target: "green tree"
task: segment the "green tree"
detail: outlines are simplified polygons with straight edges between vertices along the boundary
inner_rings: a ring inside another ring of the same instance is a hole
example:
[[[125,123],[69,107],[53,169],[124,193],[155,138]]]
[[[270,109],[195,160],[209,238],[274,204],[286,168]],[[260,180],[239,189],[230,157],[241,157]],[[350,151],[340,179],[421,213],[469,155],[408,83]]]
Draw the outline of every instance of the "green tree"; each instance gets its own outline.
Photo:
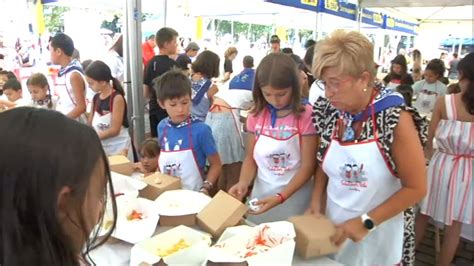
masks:
[[[45,25],[49,32],[53,33],[56,32],[60,32],[64,31],[64,25],[63,14],[71,10],[67,7],[56,6],[44,5],[44,15]]]

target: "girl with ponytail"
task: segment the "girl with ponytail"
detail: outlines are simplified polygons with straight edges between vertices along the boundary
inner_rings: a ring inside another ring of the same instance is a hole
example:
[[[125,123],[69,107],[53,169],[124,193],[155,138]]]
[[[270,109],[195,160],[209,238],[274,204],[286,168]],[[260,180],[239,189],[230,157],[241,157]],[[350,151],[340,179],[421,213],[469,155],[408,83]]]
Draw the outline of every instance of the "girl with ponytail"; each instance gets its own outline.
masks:
[[[35,73],[29,77],[26,83],[31,96],[31,100],[30,106],[39,108],[54,109],[57,103],[57,99],[53,99],[48,81],[45,75],[41,73]]]
[[[112,76],[110,68],[103,61],[93,61],[85,71],[86,79],[91,89],[97,93],[93,99],[91,114],[88,119],[88,124],[95,129],[102,143],[104,150],[108,156],[121,154],[126,156],[131,154],[131,143],[129,134],[127,128],[129,127],[127,117],[127,106],[124,98],[125,94],[122,86],[118,80]]]

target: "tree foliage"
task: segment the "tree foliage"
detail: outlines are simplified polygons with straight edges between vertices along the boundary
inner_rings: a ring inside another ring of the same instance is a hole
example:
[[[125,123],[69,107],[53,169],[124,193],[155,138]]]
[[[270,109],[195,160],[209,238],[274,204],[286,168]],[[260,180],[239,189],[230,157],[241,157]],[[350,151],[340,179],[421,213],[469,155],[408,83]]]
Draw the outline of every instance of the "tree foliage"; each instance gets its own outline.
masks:
[[[63,14],[71,9],[67,8],[69,7],[55,6],[45,5],[43,6],[44,10],[44,15],[45,25],[49,32],[60,32],[64,31],[64,25]]]

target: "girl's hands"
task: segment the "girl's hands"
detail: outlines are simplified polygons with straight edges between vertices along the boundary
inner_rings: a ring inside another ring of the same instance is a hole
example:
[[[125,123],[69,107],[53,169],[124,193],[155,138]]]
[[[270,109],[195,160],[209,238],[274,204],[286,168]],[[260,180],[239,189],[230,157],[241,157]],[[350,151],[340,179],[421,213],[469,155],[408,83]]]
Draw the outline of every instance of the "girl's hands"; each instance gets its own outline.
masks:
[[[249,184],[248,184],[244,182],[240,181],[239,182],[229,189],[229,194],[230,194],[241,201],[243,200],[246,195],[247,195],[248,191]]]
[[[270,196],[258,201],[253,205],[255,205],[259,207],[258,210],[254,211],[250,210],[248,212],[249,214],[256,215],[261,214],[267,211],[280,204],[280,198],[275,195],[276,196]]]

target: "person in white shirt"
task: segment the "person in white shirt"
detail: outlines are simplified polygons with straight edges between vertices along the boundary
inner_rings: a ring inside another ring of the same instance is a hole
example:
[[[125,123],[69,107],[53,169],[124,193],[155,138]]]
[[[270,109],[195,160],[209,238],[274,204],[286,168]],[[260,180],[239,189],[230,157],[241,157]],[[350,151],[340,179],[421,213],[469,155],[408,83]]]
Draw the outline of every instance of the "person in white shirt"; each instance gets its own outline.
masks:
[[[437,97],[446,95],[447,87],[439,80],[442,78],[445,71],[444,63],[439,59],[433,59],[427,64],[424,74],[424,79],[417,82],[413,85],[414,92],[417,97],[416,101],[414,105],[421,114],[429,115],[433,111]]]

